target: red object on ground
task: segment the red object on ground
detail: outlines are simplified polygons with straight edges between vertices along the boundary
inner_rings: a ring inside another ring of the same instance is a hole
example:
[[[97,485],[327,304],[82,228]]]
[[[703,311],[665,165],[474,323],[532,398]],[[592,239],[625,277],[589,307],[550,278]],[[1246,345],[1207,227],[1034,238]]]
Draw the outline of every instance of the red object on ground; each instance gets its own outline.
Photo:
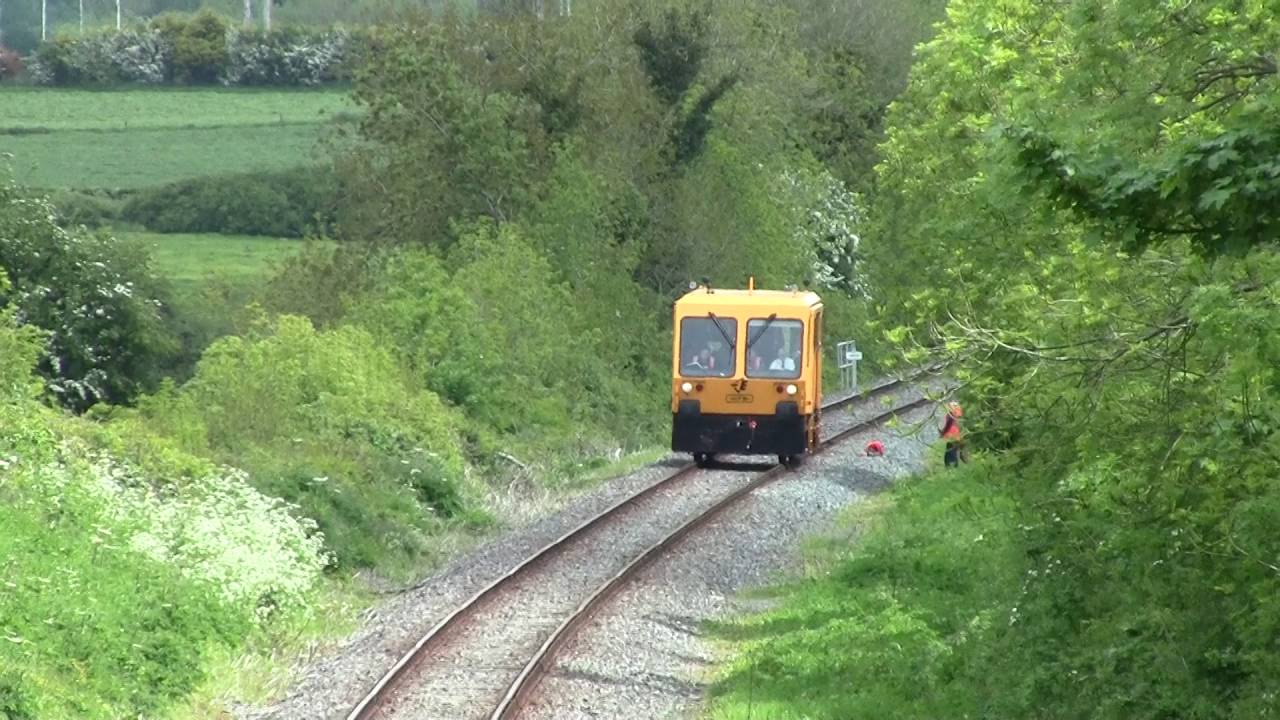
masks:
[[[884,456],[884,446],[882,442],[878,440],[872,440],[866,447],[865,453],[869,456]]]

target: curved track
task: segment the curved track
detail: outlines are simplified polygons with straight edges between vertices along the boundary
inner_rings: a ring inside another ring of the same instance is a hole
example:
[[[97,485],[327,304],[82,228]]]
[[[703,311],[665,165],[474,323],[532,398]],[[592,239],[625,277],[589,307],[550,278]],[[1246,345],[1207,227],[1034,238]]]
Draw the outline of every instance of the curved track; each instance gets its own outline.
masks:
[[[425,633],[400,659],[346,717],[350,720],[397,716],[400,702],[421,706],[422,698],[414,699],[413,677],[434,660],[447,660],[452,653],[460,663],[476,663],[465,646],[476,645],[485,672],[514,679],[500,681],[490,693],[475,687],[476,694],[489,694],[488,703],[497,703],[497,710],[476,717],[512,718],[537,684],[561,643],[638,570],[689,533],[756,488],[778,478],[786,471],[780,466],[740,473],[751,478],[736,488],[721,488],[710,505],[668,534],[636,551],[618,547],[624,543],[607,535],[607,527],[625,523],[627,515],[642,515],[647,506],[661,506],[664,496],[673,496],[684,482],[693,483],[701,471],[691,462],[601,512],[533,554],[460,605]],[[601,583],[587,579],[557,582],[556,573],[588,558],[594,559],[611,551],[626,553],[612,566],[624,568]],[[871,400],[901,387],[914,378],[888,381],[861,394],[839,398],[823,406],[824,413]],[[823,441],[818,452],[852,433],[925,401],[918,401],[853,425]],[[542,613],[526,610],[518,594],[533,589],[560,596]],[[521,647],[494,662],[493,655],[503,656],[502,642],[511,642]],[[464,673],[445,686],[452,692],[469,681]],[[485,616],[503,632],[482,633]],[[516,638],[497,638],[504,632],[511,634],[516,625],[521,631]],[[504,605],[497,601],[506,593],[517,599]],[[457,714],[464,709],[450,704],[446,711]],[[421,709],[404,713],[413,717],[423,717]],[[531,617],[514,617],[519,611],[532,612]],[[565,587],[575,583],[583,587],[569,589],[565,598]],[[440,693],[426,692],[431,699]]]

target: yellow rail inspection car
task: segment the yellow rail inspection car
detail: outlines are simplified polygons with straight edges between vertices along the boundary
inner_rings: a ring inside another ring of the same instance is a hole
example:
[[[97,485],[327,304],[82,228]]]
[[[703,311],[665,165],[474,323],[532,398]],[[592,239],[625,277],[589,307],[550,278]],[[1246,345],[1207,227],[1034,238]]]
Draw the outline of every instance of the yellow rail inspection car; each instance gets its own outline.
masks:
[[[818,444],[821,398],[822,350],[821,342],[823,302],[814,292],[756,290],[752,279],[747,290],[713,289],[704,283],[678,299],[674,308],[673,372],[671,409],[673,413],[672,450],[691,453],[700,466],[708,464],[716,454],[775,454],[783,464],[791,464]]]

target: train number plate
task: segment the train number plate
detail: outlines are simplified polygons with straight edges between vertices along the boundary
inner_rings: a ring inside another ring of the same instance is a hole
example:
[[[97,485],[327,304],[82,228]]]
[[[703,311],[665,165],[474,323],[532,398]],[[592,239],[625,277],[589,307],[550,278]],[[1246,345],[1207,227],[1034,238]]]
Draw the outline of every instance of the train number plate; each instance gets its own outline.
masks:
[[[726,396],[726,402],[730,404],[749,404],[754,400],[753,395],[749,394],[730,394]]]

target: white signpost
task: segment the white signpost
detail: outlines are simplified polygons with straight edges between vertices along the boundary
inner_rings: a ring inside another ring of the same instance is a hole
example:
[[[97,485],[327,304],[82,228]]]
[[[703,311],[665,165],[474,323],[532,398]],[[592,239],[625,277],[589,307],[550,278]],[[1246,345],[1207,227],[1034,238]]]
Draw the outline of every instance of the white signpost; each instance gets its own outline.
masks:
[[[854,341],[847,341],[837,344],[837,363],[840,370],[843,389],[856,388],[857,384],[857,362],[863,358],[862,352],[857,351]]]

